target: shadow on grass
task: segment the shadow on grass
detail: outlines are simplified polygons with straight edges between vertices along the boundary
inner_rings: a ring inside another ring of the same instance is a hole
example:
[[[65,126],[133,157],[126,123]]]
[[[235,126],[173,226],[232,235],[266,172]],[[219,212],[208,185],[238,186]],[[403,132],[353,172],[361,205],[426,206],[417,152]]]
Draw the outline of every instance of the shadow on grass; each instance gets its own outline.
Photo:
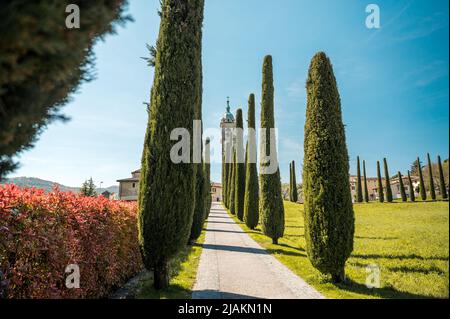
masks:
[[[396,237],[384,237],[368,236],[355,236],[356,239],[364,239],[381,240],[394,240],[399,238]]]
[[[388,299],[433,299],[435,298],[425,295],[416,294],[400,291],[395,289],[391,287],[375,288],[370,289],[367,286],[348,279],[346,283],[338,284],[333,284],[338,288],[345,291],[377,297]]]
[[[229,233],[246,234],[252,233],[255,234],[260,234],[259,232],[255,231],[234,231],[230,230],[216,229],[212,229],[206,228],[205,231],[212,232],[220,232]]]
[[[442,256],[436,256],[424,257],[416,254],[402,255],[393,255],[371,254],[367,254],[363,255],[359,254],[353,254],[350,256],[354,258],[367,259],[397,259],[401,260],[406,259],[429,260],[433,260],[448,261],[449,259],[448,257]]]

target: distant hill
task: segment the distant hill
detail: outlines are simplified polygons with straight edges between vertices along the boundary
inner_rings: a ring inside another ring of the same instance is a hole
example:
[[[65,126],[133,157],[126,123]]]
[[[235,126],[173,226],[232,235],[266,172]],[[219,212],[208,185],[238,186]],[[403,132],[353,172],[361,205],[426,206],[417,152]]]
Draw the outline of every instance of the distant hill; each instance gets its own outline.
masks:
[[[79,187],[73,187],[67,186],[54,182],[32,177],[16,177],[14,178],[7,178],[1,181],[0,184],[13,184],[18,186],[22,188],[30,188],[34,187],[38,189],[42,189],[48,192],[52,190],[54,186],[58,186],[59,190],[64,192],[68,192],[79,193],[80,189]],[[97,189],[98,194],[103,192],[103,191],[107,190],[112,193],[118,193],[120,187],[115,185],[105,188]]]

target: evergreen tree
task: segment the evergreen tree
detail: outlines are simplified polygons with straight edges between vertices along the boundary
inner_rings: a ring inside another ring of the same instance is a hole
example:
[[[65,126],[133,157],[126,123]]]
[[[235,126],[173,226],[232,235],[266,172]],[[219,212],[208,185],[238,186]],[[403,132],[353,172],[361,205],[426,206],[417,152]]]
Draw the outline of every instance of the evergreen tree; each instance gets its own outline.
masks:
[[[304,147],[303,186],[305,231],[307,254],[313,266],[323,273],[330,274],[334,282],[341,282],[345,280],[345,264],[353,249],[354,225],[354,215],[350,188],[349,173],[349,160],[341,109],[339,93],[330,60],[323,52],[319,52],[313,58],[310,65],[306,88],[307,88],[307,102]]]
[[[234,164],[233,166],[234,160],[234,152],[231,148],[230,153],[230,159],[228,165],[228,170],[227,189],[227,204],[226,206],[229,210],[231,206],[231,191],[233,183],[232,184],[233,178],[233,170]]]
[[[365,160],[363,160],[363,169],[364,187],[364,199],[367,204],[370,200],[369,195],[367,182],[366,169],[365,164]]]
[[[208,136],[205,141],[205,146],[204,167],[204,171],[205,181],[204,186],[205,205],[205,209],[203,223],[208,217],[211,209],[212,201],[211,193],[210,168],[210,139]]]
[[[83,183],[81,188],[80,190],[80,194],[87,197],[93,197],[97,196],[97,194],[96,187],[92,178],[91,176],[91,178],[87,180]]]
[[[359,156],[357,156],[357,183],[356,187],[357,195],[357,202],[359,203],[363,202],[363,196],[362,189],[361,178],[360,161]]]
[[[291,164],[292,170],[292,202],[297,203],[298,199],[298,194],[296,178],[295,165],[295,161],[292,161],[292,166]]]
[[[388,166],[386,158],[383,159],[384,165],[385,180],[386,186],[386,198],[387,202],[392,202],[393,200],[392,191],[390,183],[390,179],[389,175]]]
[[[420,160],[418,156],[417,160],[417,164],[419,168],[418,171],[420,183],[419,188],[420,193],[421,197],[421,199],[425,201],[427,198],[426,190],[424,181],[423,177],[422,168],[420,164]]]
[[[174,163],[171,159],[171,150],[173,146],[168,134],[177,128],[186,128],[193,135],[193,122],[196,117],[201,104],[202,88],[201,46],[204,0],[162,0],[160,29],[157,42],[157,51],[147,130],[143,150],[139,197],[139,211],[138,218],[139,242],[145,267],[154,272],[154,288],[159,289],[169,287],[169,263],[187,243],[190,234],[195,204],[196,165],[189,163]]]
[[[95,58],[93,46],[107,35],[115,32],[116,26],[124,24],[132,18],[125,15],[127,0],[85,1],[81,0],[63,1],[35,1],[17,0],[15,1],[0,1],[0,144],[0,180],[8,173],[17,168],[17,164],[14,159],[17,154],[33,147],[40,133],[54,120],[68,120],[61,112],[61,108],[70,100],[70,96],[77,91],[80,85],[93,79]],[[70,3],[78,6],[81,14],[81,27],[77,29],[69,29],[65,24],[66,17],[70,19],[69,13],[65,14],[66,6]]]
[[[383,203],[384,201],[384,193],[382,180],[381,176],[380,165],[379,161],[377,161],[377,174],[378,188],[379,202]]]
[[[222,197],[222,201],[224,206],[227,207],[227,203],[226,205],[227,200],[226,196],[227,192],[227,186],[228,168],[226,158],[226,152],[224,149],[224,153],[222,157],[222,190],[223,192]]]
[[[249,98],[248,107],[248,147],[247,152],[246,179],[244,209],[244,220],[246,224],[250,229],[254,229],[257,227],[259,220],[259,191],[258,176],[256,160],[256,156],[257,152],[256,147],[255,116],[255,97],[252,93]]]
[[[438,156],[438,165],[439,173],[440,189],[440,193],[442,197],[444,200],[448,198],[446,186],[444,176],[441,160],[441,158],[442,157]]]
[[[245,187],[245,157],[243,145],[243,120],[242,109],[238,109],[236,113],[236,129],[237,127],[236,136],[236,156],[235,189],[235,213],[239,220],[243,221],[244,209]]]
[[[428,166],[429,184],[429,189],[432,200],[436,200],[436,196],[434,182],[432,169],[432,165],[429,153],[427,153]]]
[[[289,165],[290,180],[289,183],[289,201],[292,202],[293,200],[293,183],[292,166],[292,162],[290,162]]]
[[[237,158],[236,149],[233,150],[233,154],[232,169],[231,167],[232,172],[230,182],[230,190],[229,197],[230,195],[229,202],[229,209],[231,213],[231,214],[235,215],[236,213],[236,208],[235,204],[236,200],[236,180],[237,162]]]
[[[405,189],[402,176],[399,170],[398,175],[398,176],[400,187],[401,197],[403,202],[406,202],[407,200],[406,192]]]
[[[262,92],[261,115],[261,128],[264,138],[261,138],[261,143],[265,143],[261,150],[265,148],[265,152],[261,152],[260,159],[260,215],[262,232],[267,236],[271,238],[274,244],[278,244],[278,239],[283,236],[285,227],[284,212],[279,166],[275,143],[276,139],[275,135],[274,102],[273,72],[272,67],[272,57],[269,55],[264,58],[263,69]],[[277,167],[275,172],[269,172],[269,165],[275,163]],[[271,156],[272,162],[268,163],[267,154]]]
[[[410,198],[411,202],[415,202],[415,193],[413,184],[411,178],[410,172],[408,169],[408,174],[409,190]]]

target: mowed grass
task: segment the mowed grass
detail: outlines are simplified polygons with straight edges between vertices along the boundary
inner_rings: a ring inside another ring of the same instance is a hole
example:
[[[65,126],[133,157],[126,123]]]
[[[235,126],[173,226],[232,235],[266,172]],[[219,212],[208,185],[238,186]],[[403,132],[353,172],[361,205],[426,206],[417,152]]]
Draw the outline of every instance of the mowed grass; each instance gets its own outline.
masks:
[[[285,202],[285,216],[286,220],[285,237],[279,240],[279,245],[273,245],[269,239],[258,230],[250,230],[233,216],[234,220],[253,238],[284,264],[328,298],[449,298],[449,202],[383,203],[354,204],[356,223],[354,250],[346,265],[347,284],[334,285],[328,277],[319,273],[310,263],[305,252],[306,245],[304,237],[303,205]],[[367,276],[366,267],[371,264],[378,265],[381,270],[381,287],[369,289],[365,285]]]
[[[184,249],[173,259],[170,265],[171,278],[170,281],[170,286],[166,289],[158,291],[153,288],[153,273],[149,272],[144,279],[140,282],[140,286],[136,295],[136,299],[191,299],[192,289],[195,283],[200,257],[202,249],[201,245],[204,241],[204,230],[201,236],[194,245],[186,245]]]

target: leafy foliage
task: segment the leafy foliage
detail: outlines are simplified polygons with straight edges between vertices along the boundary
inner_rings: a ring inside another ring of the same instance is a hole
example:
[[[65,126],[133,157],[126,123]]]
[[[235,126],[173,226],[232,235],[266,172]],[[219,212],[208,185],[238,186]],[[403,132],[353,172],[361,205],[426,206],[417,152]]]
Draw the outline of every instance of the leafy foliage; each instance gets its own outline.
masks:
[[[391,187],[390,178],[389,174],[387,161],[385,157],[383,160],[384,166],[385,179],[386,197],[387,202],[392,202],[393,200],[392,191]]]
[[[279,167],[278,166],[276,172],[271,174],[263,173],[265,166],[270,164],[264,163],[261,159],[260,177],[260,201],[259,205],[262,231],[266,236],[270,237],[275,244],[277,243],[279,238],[283,237],[285,225],[283,199],[281,191],[281,184]],[[262,92],[261,115],[261,130],[264,130],[266,138],[265,143],[266,155],[261,153],[260,159],[265,158],[267,154],[271,154],[271,158],[278,164],[278,160],[276,152],[276,145],[273,150],[271,147],[271,140],[276,141],[276,137],[270,135],[274,134],[275,125],[274,110],[274,97],[273,74],[272,57],[269,55],[264,58],[263,67]],[[265,142],[262,139],[261,143]]]
[[[84,196],[93,197],[97,196],[96,186],[95,185],[93,181],[92,176],[91,178],[87,180],[83,183],[81,188],[80,190],[80,194],[82,194]]]
[[[236,157],[235,170],[236,168],[234,183],[235,203],[235,213],[239,220],[243,221],[244,213],[245,186],[245,167],[243,141],[243,130],[238,129],[243,129],[243,120],[242,109],[237,109],[236,114],[236,127],[238,130],[236,130]]]
[[[366,168],[365,164],[365,160],[363,160],[363,169],[364,187],[364,200],[365,202],[369,202],[370,200],[368,189],[367,181]]]
[[[38,136],[52,120],[67,120],[60,112],[61,107],[68,102],[70,95],[77,91],[80,84],[92,80],[94,60],[93,47],[97,40],[102,39],[108,34],[114,33],[116,25],[121,25],[132,19],[124,14],[127,4],[127,0],[112,0],[90,1],[79,0],[63,1],[38,1],[17,0],[0,2],[0,77],[0,179],[16,168],[17,164],[12,159],[14,155],[32,147]],[[65,9],[68,4],[77,4],[82,14],[80,29],[68,29],[65,24]]]
[[[420,161],[419,157],[418,157],[416,162],[419,167],[418,173],[419,175],[420,184],[419,186],[419,190],[421,197],[422,200],[426,200],[427,197],[425,185],[423,175],[422,168],[420,165]]]
[[[254,154],[256,156],[256,132],[250,129],[255,129],[255,98],[254,94],[250,94],[248,104],[248,126],[249,130],[247,155],[246,176],[244,207],[244,220],[246,224],[250,229],[254,229],[258,225],[259,219],[259,191],[258,176],[256,158],[251,160],[250,154]]]
[[[357,194],[356,195],[356,201],[359,203],[363,202],[363,197],[361,179],[360,160],[359,156],[357,156],[357,179],[356,190]]]
[[[438,170],[439,170],[440,192],[443,199],[447,199],[448,197],[446,185],[444,177],[443,169],[440,156],[438,156]]]
[[[307,101],[304,148],[303,183],[305,235],[308,256],[313,266],[323,273],[332,275],[332,279],[336,282],[344,281],[345,277],[344,269],[346,261],[353,249],[354,224],[355,222],[350,189],[349,174],[349,162],[339,94],[331,63],[325,53],[319,52],[312,58],[307,81]]]
[[[68,192],[62,193],[56,188],[50,193],[35,189],[21,189],[13,185],[0,186],[0,270],[5,276],[6,298],[103,298],[109,295],[115,287],[122,284],[143,268],[137,238],[136,216],[137,210],[135,204],[108,200],[103,197],[87,197]],[[67,289],[65,285],[66,275],[64,271],[69,264],[76,264],[80,267],[81,282],[80,289]]]
[[[377,162],[377,183],[379,202],[382,203],[384,202],[384,192],[382,180],[380,168],[380,164],[378,160]]]
[[[405,202],[407,201],[407,198],[405,189],[402,176],[400,172],[400,170],[398,173],[398,177],[400,185],[400,189],[402,201]]]
[[[429,190],[432,200],[436,200],[436,195],[434,181],[433,176],[432,165],[429,153],[427,153],[428,167],[429,185]]]
[[[408,175],[409,191],[409,195],[411,202],[415,202],[415,192],[411,177],[410,171],[408,169]]]

